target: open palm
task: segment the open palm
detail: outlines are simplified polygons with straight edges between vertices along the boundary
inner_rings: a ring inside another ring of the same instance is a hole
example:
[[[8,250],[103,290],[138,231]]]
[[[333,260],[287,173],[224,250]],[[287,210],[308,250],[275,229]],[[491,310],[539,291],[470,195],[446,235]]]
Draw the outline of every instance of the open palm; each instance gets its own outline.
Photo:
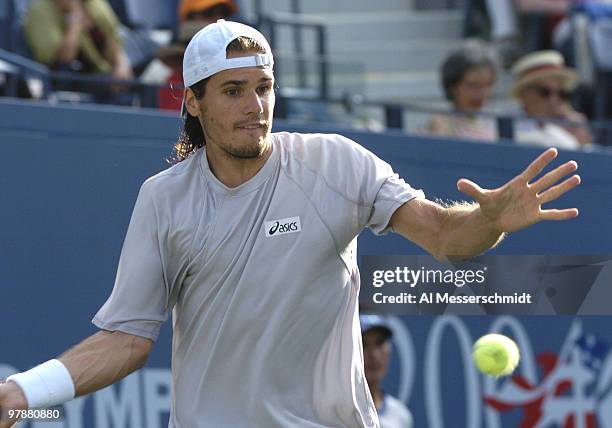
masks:
[[[570,161],[554,169],[532,182],[557,155],[557,150],[553,148],[546,151],[539,156],[520,174],[502,186],[496,189],[483,189],[475,183],[466,179],[460,179],[457,184],[458,190],[468,195],[478,202],[483,215],[490,220],[497,230],[501,232],[513,232],[543,220],[564,220],[576,217],[579,210],[575,208],[563,209],[542,209],[542,205],[556,199],[581,183],[579,175],[574,175],[557,184],[562,178],[575,171],[578,167],[576,162]]]

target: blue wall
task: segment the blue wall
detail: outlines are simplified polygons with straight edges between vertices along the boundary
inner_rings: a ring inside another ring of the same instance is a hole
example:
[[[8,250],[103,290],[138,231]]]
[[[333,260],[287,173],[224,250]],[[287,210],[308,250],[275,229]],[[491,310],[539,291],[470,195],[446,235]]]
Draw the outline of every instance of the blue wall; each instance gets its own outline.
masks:
[[[56,355],[95,330],[89,321],[110,292],[123,239],[140,182],[164,168],[181,125],[175,116],[155,112],[137,112],[112,108],[52,107],[25,102],[0,101],[0,195],[2,203],[0,214],[0,377],[11,368],[22,370]],[[364,145],[392,164],[397,172],[414,186],[423,188],[430,198],[457,199],[462,196],[455,190],[455,181],[463,175],[485,186],[500,185],[524,168],[541,150],[520,147],[437,140],[401,135],[385,135],[347,131],[342,133]],[[510,236],[496,252],[510,254],[559,254],[612,255],[612,234],[609,227],[612,211],[612,154],[563,153],[555,164],[571,159],[579,161],[583,185],[554,205],[561,207],[578,206],[582,212],[579,218],[568,222],[542,224]],[[145,388],[142,400],[147,397],[146,385],[167,382],[167,371],[155,372],[156,367],[168,368],[170,348],[170,330],[165,328],[145,372],[131,379],[125,388]],[[361,254],[400,254],[417,252],[418,248],[397,237],[375,238],[369,231],[360,237]],[[320,131],[340,131],[276,122],[275,130]],[[422,385],[416,385],[411,400],[419,417],[424,417],[423,401],[414,398],[422,393]],[[103,414],[104,394],[98,402],[84,401],[88,414]],[[419,320],[412,334],[425,337],[431,321]],[[154,426],[145,414],[132,419],[131,427]],[[96,416],[95,423],[89,421],[85,426],[105,427],[106,419]],[[166,399],[149,398],[163,408]],[[558,335],[565,333],[568,322],[564,322]]]

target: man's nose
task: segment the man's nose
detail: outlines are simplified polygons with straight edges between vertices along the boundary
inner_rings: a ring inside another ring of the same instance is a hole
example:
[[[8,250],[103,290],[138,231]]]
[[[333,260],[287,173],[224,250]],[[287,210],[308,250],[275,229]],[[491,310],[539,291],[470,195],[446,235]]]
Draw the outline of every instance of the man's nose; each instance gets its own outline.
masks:
[[[245,114],[251,114],[255,113],[260,114],[264,111],[264,103],[260,95],[256,91],[252,91],[247,95],[245,103]]]

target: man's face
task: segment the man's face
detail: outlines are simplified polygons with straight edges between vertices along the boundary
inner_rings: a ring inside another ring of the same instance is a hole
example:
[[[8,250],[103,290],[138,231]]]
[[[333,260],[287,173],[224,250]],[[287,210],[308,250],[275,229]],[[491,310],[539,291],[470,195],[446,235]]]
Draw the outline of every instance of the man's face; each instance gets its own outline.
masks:
[[[564,91],[561,79],[553,77],[548,77],[537,81],[523,90],[519,95],[519,100],[524,110],[529,116],[536,117],[546,117],[550,118],[559,117],[561,108],[566,101],[568,94]]]
[[[368,383],[380,383],[384,377],[386,373],[391,353],[391,344],[385,332],[378,328],[373,328],[366,331],[362,334],[364,354],[364,363],[365,375]]]
[[[190,114],[197,115],[203,128],[208,148],[214,150],[218,150],[233,158],[244,159],[256,158],[263,155],[272,125],[272,117],[275,101],[273,72],[268,68],[254,67],[227,69],[212,76],[207,83],[204,96],[198,101],[190,90],[187,96],[187,104]],[[253,55],[253,53],[243,54],[227,56],[232,57]]]

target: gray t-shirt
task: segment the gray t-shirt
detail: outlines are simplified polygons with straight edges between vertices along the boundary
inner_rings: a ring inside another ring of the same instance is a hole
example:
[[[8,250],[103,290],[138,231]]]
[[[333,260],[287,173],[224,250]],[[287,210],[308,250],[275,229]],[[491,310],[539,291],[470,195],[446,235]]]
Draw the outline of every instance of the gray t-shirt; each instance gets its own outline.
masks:
[[[204,150],[146,181],[140,190],[122,251],[113,293],[92,320],[101,329],[126,332],[155,340],[169,312],[173,310],[172,401],[170,428],[378,427],[378,421],[364,376],[358,310],[359,275],[356,260],[356,237],[365,226],[377,233],[385,233],[392,213],[404,202],[421,195],[394,174],[390,166],[357,144],[339,135],[272,133],[273,152],[261,170],[252,179],[235,188],[227,188],[210,171]]]

